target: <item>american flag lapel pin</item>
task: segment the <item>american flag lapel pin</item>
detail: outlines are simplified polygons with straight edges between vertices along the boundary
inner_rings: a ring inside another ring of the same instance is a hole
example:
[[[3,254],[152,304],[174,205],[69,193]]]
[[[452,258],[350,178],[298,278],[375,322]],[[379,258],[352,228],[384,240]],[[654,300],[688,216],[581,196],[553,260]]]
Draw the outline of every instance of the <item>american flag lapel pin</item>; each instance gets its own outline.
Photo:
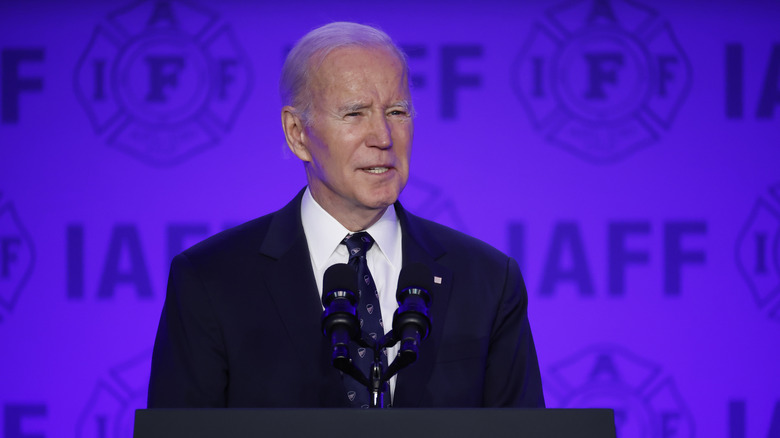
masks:
[[[434,283],[437,284],[442,284],[442,277],[438,276],[434,276],[433,279]]]

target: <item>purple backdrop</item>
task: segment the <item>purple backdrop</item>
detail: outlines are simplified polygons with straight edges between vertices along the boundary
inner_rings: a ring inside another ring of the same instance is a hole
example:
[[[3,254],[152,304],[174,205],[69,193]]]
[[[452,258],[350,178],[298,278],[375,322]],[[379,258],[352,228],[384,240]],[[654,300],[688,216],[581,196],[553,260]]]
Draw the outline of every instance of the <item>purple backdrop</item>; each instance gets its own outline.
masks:
[[[285,52],[305,31],[330,21],[351,20],[380,26],[409,51],[417,116],[411,180],[401,199],[411,211],[473,234],[519,259],[529,290],[529,308],[549,407],[615,407],[619,437],[780,437],[780,1],[580,1],[396,2],[390,3],[285,1],[275,5],[244,1],[114,1],[5,1],[0,4],[1,93],[0,146],[0,429],[6,437],[130,437],[133,409],[144,406],[150,353],[164,296],[169,261],[174,253],[222,229],[280,208],[305,184],[302,167],[286,149],[279,121],[278,76]]]

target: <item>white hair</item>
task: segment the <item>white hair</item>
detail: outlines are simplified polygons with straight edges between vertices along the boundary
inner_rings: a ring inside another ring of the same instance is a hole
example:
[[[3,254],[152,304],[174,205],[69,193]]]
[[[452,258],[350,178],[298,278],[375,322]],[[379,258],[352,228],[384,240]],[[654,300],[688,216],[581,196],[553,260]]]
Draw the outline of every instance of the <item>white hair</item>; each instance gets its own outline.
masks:
[[[287,56],[282,69],[279,87],[282,105],[288,105],[296,108],[300,116],[308,123],[311,100],[308,90],[311,73],[318,68],[330,52],[339,48],[352,46],[365,47],[378,47],[386,49],[400,60],[408,78],[408,63],[404,53],[385,32],[370,26],[349,22],[333,22],[310,31],[297,42]]]

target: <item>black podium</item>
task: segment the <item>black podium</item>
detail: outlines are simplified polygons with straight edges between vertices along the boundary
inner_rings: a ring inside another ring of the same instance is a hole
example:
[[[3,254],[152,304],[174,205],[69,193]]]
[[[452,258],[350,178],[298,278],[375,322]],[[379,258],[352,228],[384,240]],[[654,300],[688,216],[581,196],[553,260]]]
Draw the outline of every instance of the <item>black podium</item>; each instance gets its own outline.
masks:
[[[342,438],[352,436],[370,436],[374,438],[460,437],[523,438],[615,438],[614,413],[608,409],[398,409],[366,410],[344,409],[147,409],[136,411],[134,438],[216,438],[299,437]]]

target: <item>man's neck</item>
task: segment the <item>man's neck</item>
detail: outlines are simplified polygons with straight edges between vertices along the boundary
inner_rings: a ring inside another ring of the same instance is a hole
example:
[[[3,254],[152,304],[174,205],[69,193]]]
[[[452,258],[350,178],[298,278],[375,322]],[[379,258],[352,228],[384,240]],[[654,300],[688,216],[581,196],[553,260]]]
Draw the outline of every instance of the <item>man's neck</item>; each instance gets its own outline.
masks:
[[[372,226],[382,217],[389,206],[382,208],[375,209],[359,208],[348,209],[344,208],[338,208],[334,205],[326,200],[320,199],[312,190],[312,196],[316,203],[344,227],[351,232],[356,232],[365,230]]]
[[[333,211],[327,207],[320,204],[326,212],[327,212],[342,225],[351,232],[356,232],[366,230],[377,222],[383,215],[388,207],[386,207],[380,210],[367,210],[361,211],[356,209],[356,211],[345,214],[340,214],[336,211]]]

